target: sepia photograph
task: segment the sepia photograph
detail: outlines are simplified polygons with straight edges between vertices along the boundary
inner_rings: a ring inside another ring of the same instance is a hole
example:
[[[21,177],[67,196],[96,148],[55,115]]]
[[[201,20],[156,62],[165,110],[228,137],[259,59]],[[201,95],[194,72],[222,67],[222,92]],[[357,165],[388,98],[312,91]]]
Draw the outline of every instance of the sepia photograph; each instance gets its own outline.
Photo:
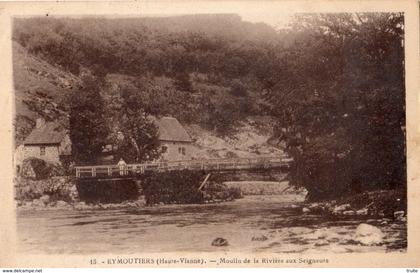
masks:
[[[381,11],[309,12],[285,10],[265,14],[239,9],[231,12],[208,12],[112,14],[66,15],[53,13],[14,15],[11,19],[10,41],[13,94],[12,128],[13,132],[13,194],[16,228],[16,253],[23,255],[85,255],[91,264],[116,264],[117,260],[97,260],[95,255],[140,255],[139,265],[179,265],[187,264],[204,265],[241,264],[239,260],[177,258],[165,260],[145,259],[148,254],[181,253],[273,255],[317,255],[318,259],[298,261],[303,264],[327,264],[330,254],[367,253],[406,254],[408,245],[408,219],[413,220],[408,212],[407,145],[406,68],[407,24],[405,10]],[[266,260],[267,264],[281,262]]]

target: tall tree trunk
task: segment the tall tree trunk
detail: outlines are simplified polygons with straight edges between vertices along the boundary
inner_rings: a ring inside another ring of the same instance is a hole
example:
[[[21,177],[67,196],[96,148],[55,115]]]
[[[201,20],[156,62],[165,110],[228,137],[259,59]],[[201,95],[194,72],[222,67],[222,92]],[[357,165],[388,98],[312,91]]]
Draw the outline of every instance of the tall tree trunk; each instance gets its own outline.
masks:
[[[137,153],[136,159],[137,164],[139,162],[140,154],[140,150],[138,145],[133,136],[130,133],[129,138],[130,140],[136,150],[136,155]]]

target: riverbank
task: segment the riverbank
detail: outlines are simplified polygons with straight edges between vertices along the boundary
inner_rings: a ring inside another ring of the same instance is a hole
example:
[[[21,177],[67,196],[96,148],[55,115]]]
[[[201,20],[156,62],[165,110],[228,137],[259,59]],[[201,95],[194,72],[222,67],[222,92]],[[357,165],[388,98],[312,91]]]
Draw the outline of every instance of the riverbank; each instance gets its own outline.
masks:
[[[301,200],[304,200],[308,192],[303,188],[295,189],[297,188],[292,187],[288,181],[284,181],[280,182],[276,181],[266,181],[252,180],[246,181],[228,181],[223,183],[231,188],[240,190],[243,195],[276,195],[293,194],[299,196]]]
[[[117,203],[102,203],[98,202],[92,203],[85,202],[79,198],[79,193],[77,188],[76,181],[72,176],[57,176],[44,179],[31,179],[19,177],[16,177],[14,181],[15,185],[15,194],[16,206],[18,210],[26,211],[29,210],[92,210],[133,208],[137,208],[145,206],[144,198],[140,198],[133,200],[129,200]]]
[[[230,181],[222,183],[230,189],[234,189],[246,196],[255,195],[275,195],[292,196],[295,203],[289,205],[298,210],[304,214],[317,214],[335,217],[344,216],[353,216],[383,218],[384,222],[399,221],[406,222],[406,198],[403,191],[379,191],[367,192],[359,194],[321,202],[304,202],[307,190],[291,188],[288,182],[247,181]],[[110,209],[141,208],[146,206],[146,201],[143,195],[140,194],[138,198],[115,203],[87,202],[80,200],[75,179],[68,176],[61,176],[40,180],[35,180],[19,178],[15,178],[16,205],[19,210],[99,210]],[[230,199],[223,200],[220,198],[216,200],[206,200],[205,203],[219,203],[223,201],[233,201]],[[160,206],[165,204],[154,204],[154,206]]]
[[[17,202],[17,209],[20,211],[36,210],[34,211],[43,210],[98,210],[115,209],[138,208],[144,207],[145,203],[144,198],[140,198],[137,200],[130,201],[126,201],[119,203],[111,203],[107,204],[99,203],[87,203],[83,201],[79,201],[67,202],[62,200],[48,201],[48,196],[46,195],[38,199]]]
[[[366,192],[350,196],[343,197],[336,199],[319,202],[307,203],[302,207],[302,213],[313,213],[334,216],[351,216],[355,215],[360,216],[366,216],[380,218],[384,218],[384,221],[401,221],[406,222],[407,220],[406,210],[407,206],[406,196],[403,191],[393,190],[384,190],[380,191],[376,191]]]
[[[130,194],[136,198],[127,198],[122,200],[117,198],[113,201],[104,202],[99,199],[85,199],[86,196],[80,195],[75,178],[68,176],[61,176],[35,180],[19,177],[15,178],[15,198],[17,210],[93,210],[116,209],[141,208],[148,206],[160,206],[169,204],[162,201],[150,204],[147,201],[139,181],[132,182],[138,185],[134,188],[130,188],[131,192],[134,190],[136,194]],[[202,204],[213,203],[220,203],[234,200],[243,196],[239,189],[232,188],[220,183],[215,183],[210,187],[206,187],[202,192],[204,199]],[[108,189],[108,193],[104,191],[103,187],[99,188],[93,184],[89,184],[90,187],[94,187],[93,191],[97,191],[103,194],[111,195],[109,191],[114,189],[118,189],[118,185],[113,185],[114,187]],[[120,186],[127,186],[126,182]],[[116,196],[119,197],[117,192]]]

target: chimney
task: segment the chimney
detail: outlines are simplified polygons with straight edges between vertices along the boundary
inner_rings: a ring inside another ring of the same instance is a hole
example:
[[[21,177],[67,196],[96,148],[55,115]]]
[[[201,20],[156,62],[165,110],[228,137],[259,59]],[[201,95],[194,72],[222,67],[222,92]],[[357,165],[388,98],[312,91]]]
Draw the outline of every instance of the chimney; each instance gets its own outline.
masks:
[[[37,118],[36,121],[36,128],[40,128],[44,126],[45,124],[45,119],[41,118]]]

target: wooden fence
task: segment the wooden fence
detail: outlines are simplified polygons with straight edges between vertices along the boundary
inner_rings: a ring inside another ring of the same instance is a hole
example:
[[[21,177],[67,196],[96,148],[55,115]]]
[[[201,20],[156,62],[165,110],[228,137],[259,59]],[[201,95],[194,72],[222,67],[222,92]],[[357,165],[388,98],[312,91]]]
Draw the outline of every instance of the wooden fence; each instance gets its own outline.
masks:
[[[123,166],[113,165],[80,166],[75,167],[77,178],[112,177],[134,176],[145,172],[146,171],[157,171],[161,172],[175,170],[182,170],[186,169],[190,170],[221,171],[238,170],[269,169],[278,168],[287,166],[292,159],[284,157],[262,157],[258,158],[240,158],[218,159],[188,160],[190,161],[167,161],[138,164],[127,164]]]

